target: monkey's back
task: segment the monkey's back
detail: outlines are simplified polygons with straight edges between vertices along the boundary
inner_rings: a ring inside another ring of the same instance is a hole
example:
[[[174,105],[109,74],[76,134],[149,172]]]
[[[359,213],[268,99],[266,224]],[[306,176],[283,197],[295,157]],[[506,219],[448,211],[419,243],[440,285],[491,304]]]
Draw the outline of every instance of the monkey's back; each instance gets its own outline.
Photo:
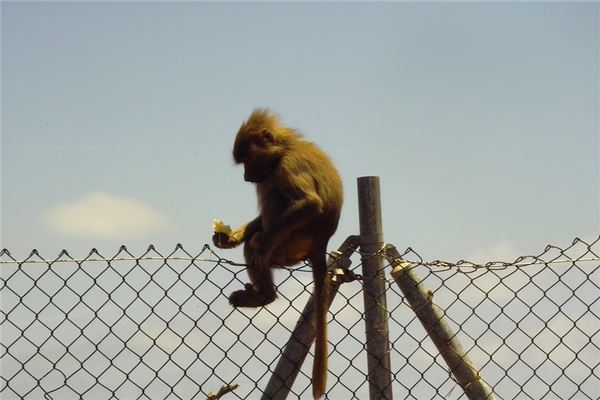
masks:
[[[340,216],[343,199],[343,190],[342,181],[338,172],[331,160],[318,146],[310,141],[299,140],[290,145],[271,178],[264,182],[257,185],[257,192],[265,229],[269,226],[296,200],[302,199],[307,193],[318,196],[321,206],[319,212],[305,217],[311,220],[311,229],[318,229],[325,236],[330,237],[336,230]]]
[[[335,221],[331,228],[330,236],[335,232],[340,217],[343,200],[343,184],[340,176],[330,157],[314,143],[306,141],[300,141],[301,146],[305,149],[302,153],[305,154],[305,159],[317,193],[323,203],[323,214],[328,220]]]

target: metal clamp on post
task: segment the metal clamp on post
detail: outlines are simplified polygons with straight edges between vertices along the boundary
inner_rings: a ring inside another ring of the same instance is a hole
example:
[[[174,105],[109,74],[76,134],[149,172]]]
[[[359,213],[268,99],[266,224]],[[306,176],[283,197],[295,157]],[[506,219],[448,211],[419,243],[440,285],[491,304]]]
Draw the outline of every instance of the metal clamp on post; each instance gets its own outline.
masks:
[[[392,268],[391,274],[394,276],[412,268],[413,266],[411,262],[403,259],[395,246],[391,244],[387,244],[384,248],[385,256],[387,260],[390,264]]]

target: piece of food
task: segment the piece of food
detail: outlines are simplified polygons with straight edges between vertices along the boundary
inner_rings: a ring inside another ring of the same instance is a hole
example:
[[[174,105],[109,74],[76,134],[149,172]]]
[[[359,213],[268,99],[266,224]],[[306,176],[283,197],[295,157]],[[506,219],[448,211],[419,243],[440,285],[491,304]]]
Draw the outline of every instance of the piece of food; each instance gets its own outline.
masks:
[[[230,226],[223,223],[224,222],[218,219],[214,219],[213,224],[213,229],[215,233],[220,233],[229,234],[233,231],[232,230]]]

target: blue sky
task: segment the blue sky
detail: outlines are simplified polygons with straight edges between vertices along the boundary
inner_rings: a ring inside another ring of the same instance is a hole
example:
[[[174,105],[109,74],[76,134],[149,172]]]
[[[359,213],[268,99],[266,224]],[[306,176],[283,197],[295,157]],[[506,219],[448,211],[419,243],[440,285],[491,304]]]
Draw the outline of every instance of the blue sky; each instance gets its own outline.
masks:
[[[242,180],[242,169],[232,165],[231,147],[236,130],[255,106],[268,106],[331,154],[344,179],[346,199],[340,226],[330,245],[337,247],[347,235],[357,234],[356,177],[370,175],[381,176],[385,239],[401,248],[412,246],[428,259],[505,259],[542,251],[546,243],[567,244],[576,236],[591,238],[599,233],[599,125],[598,2],[517,3],[168,3],[2,2],[2,245],[21,258],[35,247],[48,258],[65,248],[77,257],[96,247],[110,256],[123,244],[139,254],[150,242],[167,252],[180,242],[192,252],[210,240],[213,217],[235,226],[254,217],[256,210],[253,188]],[[239,252],[222,255],[241,260]]]

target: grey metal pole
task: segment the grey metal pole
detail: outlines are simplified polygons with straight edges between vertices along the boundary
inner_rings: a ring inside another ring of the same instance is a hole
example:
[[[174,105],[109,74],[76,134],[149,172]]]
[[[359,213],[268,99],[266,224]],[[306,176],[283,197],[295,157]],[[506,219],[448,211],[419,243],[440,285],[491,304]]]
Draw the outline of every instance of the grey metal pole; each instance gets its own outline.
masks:
[[[380,198],[379,177],[361,177],[357,179],[358,187],[358,199],[361,243],[360,247],[362,264],[364,309],[366,329],[366,342],[369,388],[369,395],[371,400],[392,399],[391,373],[387,302],[386,297],[386,282],[383,269],[384,265],[384,253],[379,251],[384,246],[383,236]]]

